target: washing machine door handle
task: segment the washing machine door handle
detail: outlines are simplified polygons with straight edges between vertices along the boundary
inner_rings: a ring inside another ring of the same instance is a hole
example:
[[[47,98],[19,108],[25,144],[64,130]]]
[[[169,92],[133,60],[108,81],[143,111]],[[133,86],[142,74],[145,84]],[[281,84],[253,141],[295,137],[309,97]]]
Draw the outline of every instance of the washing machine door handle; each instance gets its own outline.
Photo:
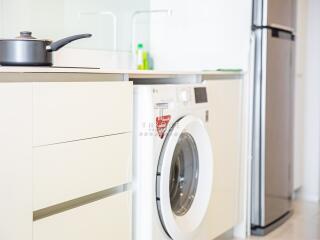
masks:
[[[157,204],[159,216],[164,229],[171,238],[175,240],[193,240],[201,228],[202,222],[205,217],[211,196],[213,173],[213,155],[212,146],[207,129],[201,119],[193,116],[186,116],[175,123],[170,130],[165,140],[160,157],[158,168],[157,181]]]

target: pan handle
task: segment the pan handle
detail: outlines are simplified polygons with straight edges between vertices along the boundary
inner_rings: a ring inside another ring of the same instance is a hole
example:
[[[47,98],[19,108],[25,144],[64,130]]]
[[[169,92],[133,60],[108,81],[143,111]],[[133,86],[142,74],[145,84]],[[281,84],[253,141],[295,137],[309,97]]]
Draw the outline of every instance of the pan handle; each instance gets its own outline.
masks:
[[[60,40],[54,42],[47,46],[47,51],[49,52],[56,51],[68,44],[76,40],[82,39],[85,38],[89,38],[93,35],[91,34],[78,34],[80,35],[76,35],[64,38]]]

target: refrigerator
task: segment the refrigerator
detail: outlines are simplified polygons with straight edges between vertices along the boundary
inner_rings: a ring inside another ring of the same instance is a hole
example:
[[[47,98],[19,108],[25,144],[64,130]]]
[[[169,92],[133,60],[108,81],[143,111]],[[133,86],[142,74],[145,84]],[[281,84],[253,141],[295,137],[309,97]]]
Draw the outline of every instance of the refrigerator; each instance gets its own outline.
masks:
[[[295,0],[253,0],[253,10],[252,29],[255,39],[254,104],[252,170],[251,228],[252,235],[265,235],[276,228],[288,219],[292,213],[291,202],[293,191],[293,106],[294,80],[295,19],[296,5]]]

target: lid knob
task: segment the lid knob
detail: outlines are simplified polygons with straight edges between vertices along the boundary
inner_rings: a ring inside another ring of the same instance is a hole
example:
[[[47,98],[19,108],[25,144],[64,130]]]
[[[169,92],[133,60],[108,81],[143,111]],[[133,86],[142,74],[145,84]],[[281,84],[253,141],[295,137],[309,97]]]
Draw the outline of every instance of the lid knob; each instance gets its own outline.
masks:
[[[17,38],[30,39],[36,39],[32,36],[32,32],[28,31],[21,31],[20,34],[21,35]]]

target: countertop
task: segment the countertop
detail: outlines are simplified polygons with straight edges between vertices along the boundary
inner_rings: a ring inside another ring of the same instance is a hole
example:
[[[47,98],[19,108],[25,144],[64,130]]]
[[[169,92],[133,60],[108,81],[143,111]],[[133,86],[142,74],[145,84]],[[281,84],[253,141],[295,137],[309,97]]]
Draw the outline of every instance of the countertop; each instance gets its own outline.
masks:
[[[224,79],[228,78],[233,79],[240,78],[243,76],[243,72],[223,71],[169,71],[147,70],[139,70],[117,69],[82,68],[58,67],[6,67],[2,66],[4,67],[0,67],[0,81],[4,81],[3,76],[9,81],[8,77],[12,77],[17,74],[20,76],[20,74],[24,74],[23,76],[28,78],[29,77],[37,75],[48,78],[53,77],[61,76],[65,77],[65,74],[84,78],[91,74],[93,78],[97,80],[101,79],[108,80],[114,80],[145,79],[152,79],[173,78],[197,76],[203,80],[218,79]]]

